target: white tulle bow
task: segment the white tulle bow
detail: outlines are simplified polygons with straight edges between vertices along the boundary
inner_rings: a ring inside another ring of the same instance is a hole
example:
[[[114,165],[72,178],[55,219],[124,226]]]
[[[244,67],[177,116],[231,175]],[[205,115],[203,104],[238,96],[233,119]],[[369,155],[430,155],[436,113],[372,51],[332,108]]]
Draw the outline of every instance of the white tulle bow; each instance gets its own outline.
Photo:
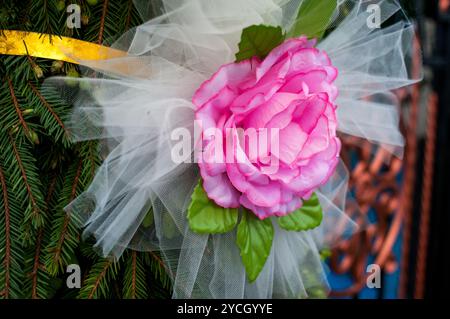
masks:
[[[293,298],[315,296],[310,291],[327,283],[319,252],[320,247],[330,244],[355,228],[344,212],[348,175],[345,165],[341,164],[330,182],[318,192],[324,211],[324,221],[318,229],[306,232],[288,232],[275,227],[275,235],[270,256],[256,282],[249,284],[235,241],[235,231],[222,235],[197,235],[189,229],[186,213],[192,191],[199,178],[196,164],[176,164],[171,159],[172,140],[171,132],[179,126],[193,130],[193,107],[191,101],[194,91],[223,64],[233,62],[242,30],[250,25],[261,24],[279,26],[288,31],[295,21],[302,0],[161,0],[161,14],[123,36],[114,46],[129,52],[129,57],[98,62],[85,62],[95,69],[109,70],[101,76],[79,79],[89,89],[79,96],[70,126],[78,140],[104,138],[108,152],[90,187],[68,207],[71,213],[83,216],[85,223],[84,235],[96,237],[96,246],[103,256],[120,257],[126,247],[141,250],[159,250],[173,277],[174,298]],[[339,1],[327,36],[317,47],[326,51],[339,71],[338,125],[341,132],[365,138],[400,156],[404,142],[398,127],[399,115],[390,91],[414,83],[408,71],[414,27],[404,16],[398,2],[389,0],[367,1]],[[381,22],[390,25],[383,28],[370,28],[367,22],[371,13],[366,10],[368,4],[378,4],[380,11]],[[153,210],[154,222],[149,228],[140,225],[149,210]],[[145,14],[148,2],[135,3]],[[403,16],[393,20],[394,15]]]

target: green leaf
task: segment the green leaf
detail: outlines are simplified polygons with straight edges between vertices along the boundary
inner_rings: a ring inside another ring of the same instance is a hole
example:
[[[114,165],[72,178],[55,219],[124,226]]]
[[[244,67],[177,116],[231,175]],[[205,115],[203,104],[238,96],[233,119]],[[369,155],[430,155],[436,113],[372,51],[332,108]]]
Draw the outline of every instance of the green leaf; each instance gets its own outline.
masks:
[[[154,219],[154,217],[153,208],[150,208],[143,220],[142,225],[144,228],[148,228],[153,225]]]
[[[237,225],[238,219],[238,209],[233,209],[220,207],[211,200],[208,197],[202,186],[201,180],[199,182],[192,195],[192,199],[188,209],[188,219],[191,230],[197,233],[204,234],[216,234],[229,232]]]
[[[304,231],[312,229],[318,227],[321,223],[323,216],[322,208],[320,204],[319,200],[316,194],[314,193],[309,200],[303,202],[303,206],[299,209],[288,215],[278,218],[278,223],[280,226],[282,228],[289,231]]]
[[[245,210],[237,230],[237,244],[239,248],[243,263],[245,267],[248,278],[250,282],[255,281],[262,270],[270,253],[274,234],[274,228],[270,219],[259,220],[252,212]]]
[[[172,239],[178,236],[179,234],[178,228],[170,214],[164,214],[162,218],[162,228],[164,237],[169,238],[167,239]]]
[[[239,51],[236,55],[236,63],[244,60],[249,59],[255,56],[262,58],[266,57],[272,50],[283,42],[285,38],[281,27],[277,27],[261,25],[253,25],[244,29],[241,36],[241,40],[239,44]]]
[[[319,41],[323,36],[330,22],[332,16],[337,4],[337,0],[304,0],[300,8],[297,16],[297,20],[292,28],[288,33],[287,37],[290,38],[305,35],[309,38],[317,38]]]

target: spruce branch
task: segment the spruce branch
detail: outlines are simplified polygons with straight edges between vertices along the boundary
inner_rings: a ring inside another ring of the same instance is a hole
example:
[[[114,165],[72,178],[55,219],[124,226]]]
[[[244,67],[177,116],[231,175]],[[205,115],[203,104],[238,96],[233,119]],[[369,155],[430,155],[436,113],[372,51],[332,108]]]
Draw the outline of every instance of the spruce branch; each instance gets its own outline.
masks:
[[[79,231],[80,223],[76,216],[70,212],[64,211],[65,206],[74,200],[77,195],[79,195],[83,188],[81,184],[80,177],[82,171],[83,163],[80,159],[77,163],[72,164],[65,179],[59,206],[54,216],[54,222],[50,242],[47,248],[46,267],[47,271],[52,275],[56,275],[60,271],[64,271],[64,267],[68,265],[75,256],[75,251],[79,242]]]
[[[23,147],[19,148],[16,143],[16,139],[10,134],[8,134],[9,141],[15,158],[17,167],[20,173],[25,189],[26,196],[23,197],[27,199],[31,206],[29,210],[26,210],[24,222],[26,223],[31,221],[35,229],[43,225],[43,219],[41,215],[43,206],[42,197],[40,190],[42,188],[37,170],[34,164],[34,159],[24,152],[23,151]]]
[[[41,192],[42,186],[41,181],[35,159],[32,155],[32,147],[28,141],[19,135],[14,136],[9,132],[3,132],[0,136],[0,147],[4,152],[1,154],[3,166],[8,175],[8,178],[11,184],[11,190],[17,203],[16,209],[12,211],[13,215],[20,220],[21,238],[27,245],[32,243],[38,227],[42,226],[43,222],[42,214],[44,207],[44,200]]]
[[[27,136],[31,136],[31,131],[28,126],[27,122],[26,122],[17,98],[15,92],[12,81],[9,77],[6,77],[6,78],[8,84],[9,90],[14,107],[16,112],[19,119],[20,124],[23,128]]]
[[[20,241],[20,216],[16,213],[20,211],[19,206],[15,198],[12,194],[11,186],[2,164],[0,163],[0,226],[1,224],[0,233],[0,297],[7,299],[10,298],[20,298],[22,294],[21,286],[24,275],[22,271],[22,259]]]
[[[167,266],[161,258],[160,253],[152,251],[148,251],[150,252],[144,254],[144,261],[146,266],[150,267],[153,276],[152,280],[157,280],[160,285],[167,290],[171,290],[172,282],[171,278],[174,278],[174,274],[172,273],[171,269],[167,267]]]
[[[57,7],[57,1],[51,0],[31,0],[29,11],[34,13],[31,16],[31,21],[32,25],[36,27],[37,32],[45,33],[55,35],[60,34],[60,16],[65,15],[65,11],[61,12]]]
[[[4,220],[5,236],[4,258],[2,266],[4,273],[3,275],[4,279],[4,287],[1,292],[2,296],[3,296],[7,299],[9,298],[10,282],[11,255],[11,250],[10,219],[11,211],[10,211],[8,195],[7,191],[6,180],[2,170],[0,167],[0,183],[2,187],[3,199]]]
[[[100,258],[93,266],[90,271],[88,275],[84,281],[81,289],[78,296],[79,299],[94,299],[105,298],[109,296],[112,292],[112,281],[117,280],[118,275],[120,268],[120,262],[116,262],[110,259],[106,259]]]
[[[99,35],[98,38],[98,44],[102,44],[104,39],[103,39],[105,28],[105,21],[108,10],[108,8],[109,0],[104,0],[104,1],[102,9],[102,13],[100,21]]]
[[[145,266],[141,254],[135,251],[131,251],[126,257],[126,265],[124,273],[123,288],[123,298],[130,299],[143,299],[147,298],[147,288]]]
[[[68,115],[70,111],[70,107],[64,103],[62,101],[55,89],[49,87],[45,89],[45,97],[32,82],[28,81],[28,86],[31,90],[33,94],[28,95],[30,98],[29,103],[36,106],[40,117],[40,121],[44,128],[47,130],[48,134],[54,138],[56,142],[61,142],[65,148],[71,145],[69,133],[63,121]]]
[[[59,195],[59,191],[61,187],[62,182],[58,175],[53,175],[48,182],[48,187],[47,196],[45,200],[46,204],[45,225],[39,228],[35,246],[30,255],[29,260],[25,263],[28,271],[29,268],[30,270],[25,287],[26,294],[33,299],[40,299],[49,298],[54,293],[54,289],[51,284],[52,278],[45,268],[44,248],[49,239],[49,233],[51,221],[50,218],[50,211],[53,207],[52,206],[53,199]]]
[[[62,100],[59,90],[46,85],[44,90],[41,85],[43,79],[49,75],[74,73],[77,66],[29,56],[0,56],[0,265],[0,298],[50,298],[56,293],[63,298],[72,298],[77,291],[67,290],[61,285],[63,281],[63,271],[68,264],[80,261],[84,269],[90,269],[82,282],[89,284],[77,297],[84,298],[101,298],[108,297],[145,298],[149,296],[168,296],[170,281],[160,256],[156,253],[140,253],[126,250],[123,257],[116,263],[99,257],[93,250],[91,241],[80,242],[80,222],[77,214],[64,211],[65,207],[84,191],[91,182],[101,161],[98,141],[71,143],[66,123],[72,106]],[[0,7],[0,29],[25,30],[77,37],[84,40],[107,45],[128,30],[142,22],[132,0],[103,0],[94,5],[83,0],[70,1],[82,7],[82,28],[69,29],[66,24],[67,13],[62,9],[61,1],[45,0],[11,0]]]
[[[125,13],[126,11],[125,27],[125,31],[129,30],[132,22],[133,16],[133,8],[134,10],[133,0],[128,0],[128,1]]]

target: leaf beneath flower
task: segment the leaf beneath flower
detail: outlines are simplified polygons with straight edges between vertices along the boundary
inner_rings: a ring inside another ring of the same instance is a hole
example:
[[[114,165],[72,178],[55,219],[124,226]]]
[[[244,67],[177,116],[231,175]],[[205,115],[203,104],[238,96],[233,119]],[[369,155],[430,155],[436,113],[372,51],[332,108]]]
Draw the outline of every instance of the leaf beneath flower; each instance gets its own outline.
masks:
[[[245,267],[248,278],[250,282],[255,281],[262,270],[270,253],[274,234],[274,228],[270,219],[260,220],[252,213],[246,210],[245,210],[237,230],[237,244],[239,248],[243,263]]]
[[[299,209],[288,215],[278,218],[278,223],[280,227],[286,230],[291,231],[304,231],[316,228],[321,224],[323,216],[322,208],[318,198],[316,194],[314,193],[309,200],[303,202],[303,206]]]
[[[236,55],[236,63],[256,56],[262,59],[266,57],[272,50],[283,42],[285,38],[281,27],[268,26],[264,25],[253,25],[242,30],[241,40],[239,44],[239,51]]]
[[[208,197],[202,186],[201,179],[195,188],[191,198],[191,202],[188,209],[188,219],[191,230],[197,233],[204,234],[214,234],[225,233],[232,230],[237,225],[238,219],[238,209],[232,209],[220,207],[211,200]]]
[[[337,4],[337,0],[304,0],[299,10],[296,21],[292,28],[288,33],[288,38],[302,36],[300,35],[305,35],[309,38],[314,38],[321,39],[328,27]]]
[[[143,220],[142,225],[144,228],[148,228],[152,225],[154,221],[154,217],[153,208],[150,208],[145,217]]]

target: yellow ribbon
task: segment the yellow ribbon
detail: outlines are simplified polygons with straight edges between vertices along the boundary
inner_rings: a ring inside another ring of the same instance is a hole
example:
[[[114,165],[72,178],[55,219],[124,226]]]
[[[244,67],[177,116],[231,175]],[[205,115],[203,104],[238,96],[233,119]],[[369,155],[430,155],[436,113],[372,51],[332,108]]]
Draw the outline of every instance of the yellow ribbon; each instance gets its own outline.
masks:
[[[118,50],[92,43],[71,38],[32,32],[8,30],[0,31],[0,54],[11,55],[27,55],[35,57],[65,61],[72,63],[81,64],[85,61],[95,61],[115,58],[126,57],[128,53]]]

